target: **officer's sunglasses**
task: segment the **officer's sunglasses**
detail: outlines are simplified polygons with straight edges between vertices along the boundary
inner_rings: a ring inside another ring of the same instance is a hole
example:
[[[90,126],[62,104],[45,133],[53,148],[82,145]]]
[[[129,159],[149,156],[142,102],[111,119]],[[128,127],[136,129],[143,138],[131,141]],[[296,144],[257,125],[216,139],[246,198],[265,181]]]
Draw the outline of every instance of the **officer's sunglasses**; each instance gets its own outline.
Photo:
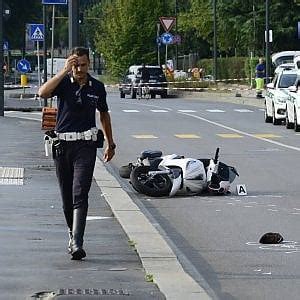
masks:
[[[82,105],[81,91],[82,91],[83,86],[79,86],[81,87],[75,92],[75,96],[76,98],[75,103],[78,105]]]

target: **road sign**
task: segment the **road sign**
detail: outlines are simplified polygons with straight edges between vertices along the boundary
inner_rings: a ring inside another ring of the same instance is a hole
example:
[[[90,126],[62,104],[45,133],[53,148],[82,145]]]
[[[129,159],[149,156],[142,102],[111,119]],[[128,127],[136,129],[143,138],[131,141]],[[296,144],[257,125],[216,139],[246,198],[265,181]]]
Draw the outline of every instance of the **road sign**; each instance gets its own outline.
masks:
[[[181,36],[177,34],[178,35],[174,35],[173,43],[176,44],[181,44]]]
[[[35,41],[43,41],[44,39],[44,25],[42,24],[29,24],[30,26],[30,40]]]
[[[160,46],[161,44],[161,38],[159,37],[157,37],[156,40],[157,45]]]
[[[166,32],[169,32],[175,23],[176,22],[176,18],[174,17],[161,17],[159,18],[162,25]]]
[[[18,61],[17,66],[17,70],[22,73],[26,73],[30,71],[31,69],[30,63],[29,61],[25,59],[22,59]]]
[[[171,34],[167,32],[161,35],[161,42],[164,44],[172,44],[173,42],[174,36]]]
[[[4,51],[8,51],[9,50],[9,46],[8,41],[3,41],[3,49]]]
[[[66,5],[68,2],[67,0],[42,0],[42,4],[54,5],[58,4],[62,5]]]

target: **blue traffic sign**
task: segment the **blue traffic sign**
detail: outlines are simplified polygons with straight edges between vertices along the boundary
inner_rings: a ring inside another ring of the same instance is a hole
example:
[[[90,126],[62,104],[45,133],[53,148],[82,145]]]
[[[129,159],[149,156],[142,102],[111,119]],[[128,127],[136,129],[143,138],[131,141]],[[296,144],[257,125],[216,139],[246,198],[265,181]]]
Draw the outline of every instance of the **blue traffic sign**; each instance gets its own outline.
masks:
[[[42,0],[42,4],[56,5],[57,4],[65,5],[69,2],[66,0]]]
[[[9,45],[8,41],[3,41],[3,49],[4,51],[8,51],[9,49]]]
[[[30,63],[29,61],[25,59],[22,59],[18,61],[17,66],[17,70],[22,73],[28,73],[31,69]]]
[[[174,36],[171,34],[167,32],[165,34],[164,32],[161,36],[161,42],[164,44],[172,44],[173,42]]]
[[[44,39],[44,25],[42,24],[29,24],[30,28],[30,40],[35,41],[43,41]]]

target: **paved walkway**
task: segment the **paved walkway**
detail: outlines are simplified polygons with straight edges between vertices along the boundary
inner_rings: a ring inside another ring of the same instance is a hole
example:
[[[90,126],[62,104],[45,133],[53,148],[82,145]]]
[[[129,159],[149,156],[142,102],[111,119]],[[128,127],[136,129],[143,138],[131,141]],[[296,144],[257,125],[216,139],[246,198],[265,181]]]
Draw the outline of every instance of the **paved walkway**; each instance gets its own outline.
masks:
[[[52,159],[45,158],[43,148],[43,133],[40,129],[40,122],[6,117],[0,117],[0,150],[1,154],[0,165],[0,264],[1,268],[0,277],[0,300],[42,299],[31,296],[41,292],[53,292],[53,296],[46,299],[61,299],[54,294],[85,293],[86,297],[79,298],[70,295],[65,299],[91,299],[86,295],[104,294],[119,295],[120,299],[164,299],[163,295],[155,284],[144,279],[146,274],[134,247],[130,245],[128,238],[105,199],[101,190],[94,179],[90,194],[90,207],[88,217],[85,240],[85,246],[87,253],[87,258],[80,262],[71,260],[66,250],[68,237],[61,206],[61,202]],[[14,168],[24,169],[23,186],[22,183],[22,172],[17,172]],[[121,295],[131,295],[128,298]]]

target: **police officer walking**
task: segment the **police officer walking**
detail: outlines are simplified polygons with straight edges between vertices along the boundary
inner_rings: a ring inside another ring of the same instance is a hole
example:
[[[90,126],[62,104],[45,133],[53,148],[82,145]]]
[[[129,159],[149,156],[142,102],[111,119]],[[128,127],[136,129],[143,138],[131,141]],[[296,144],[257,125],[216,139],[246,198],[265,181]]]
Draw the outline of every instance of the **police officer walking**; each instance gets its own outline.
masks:
[[[85,229],[88,206],[88,195],[91,185],[96,157],[97,147],[103,147],[103,134],[101,130],[96,128],[96,123],[95,116],[96,108],[100,113],[100,119],[106,140],[107,145],[105,149],[103,158],[105,162],[110,161],[114,155],[116,146],[113,139],[111,121],[106,100],[106,92],[103,83],[90,76],[88,72],[90,63],[89,58],[89,50],[82,47],[77,47],[72,50],[72,54],[67,59],[63,69],[43,85],[39,88],[39,96],[43,98],[48,98],[54,96],[58,96],[58,107],[57,120],[55,130],[56,141],[53,145],[53,156],[56,168],[56,172],[60,188],[62,198],[64,214],[69,231],[69,243],[68,250],[74,260],[80,260],[86,256],[83,246],[83,238]]]

